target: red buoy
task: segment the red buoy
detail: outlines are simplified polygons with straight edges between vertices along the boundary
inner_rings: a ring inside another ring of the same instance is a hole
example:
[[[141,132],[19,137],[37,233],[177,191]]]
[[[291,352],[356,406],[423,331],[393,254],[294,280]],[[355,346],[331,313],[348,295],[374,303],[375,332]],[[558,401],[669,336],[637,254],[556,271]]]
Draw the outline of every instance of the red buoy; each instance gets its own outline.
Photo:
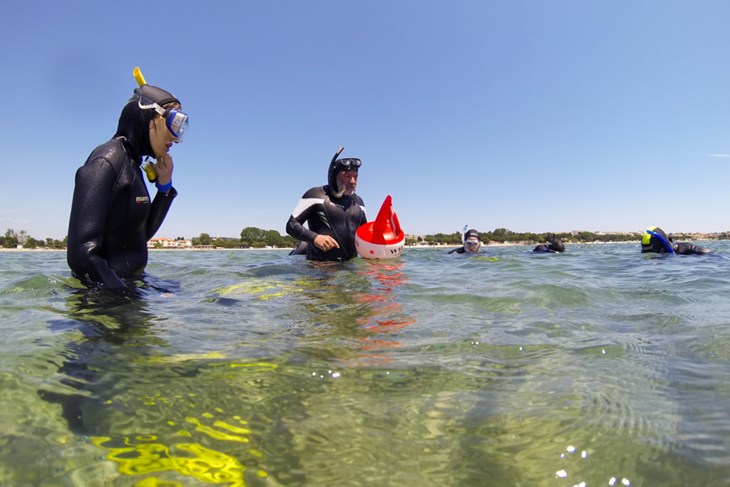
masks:
[[[397,215],[392,207],[392,198],[389,194],[385,199],[375,220],[364,224],[357,229],[356,236],[356,247],[358,254],[367,259],[386,259],[400,257],[405,243],[405,234],[401,228]]]

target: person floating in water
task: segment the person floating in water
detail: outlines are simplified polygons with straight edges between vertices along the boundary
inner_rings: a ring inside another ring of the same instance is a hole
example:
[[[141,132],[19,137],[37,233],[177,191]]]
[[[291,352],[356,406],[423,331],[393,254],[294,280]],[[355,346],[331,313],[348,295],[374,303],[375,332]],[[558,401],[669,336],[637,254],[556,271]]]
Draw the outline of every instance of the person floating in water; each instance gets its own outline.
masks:
[[[362,163],[359,158],[346,158],[338,159],[344,148],[340,148],[335,154],[330,163],[327,176],[328,185],[312,188],[305,192],[290,216],[286,226],[286,233],[300,241],[290,255],[305,254],[307,259],[321,261],[345,261],[357,256],[355,238],[357,229],[367,221],[365,206],[363,200],[355,193],[357,185],[359,169]],[[303,225],[308,222],[308,228]]]
[[[474,229],[469,229],[464,233],[463,238],[463,243],[462,247],[450,250],[448,254],[456,253],[463,254],[477,254],[480,248],[481,243],[478,231]]]
[[[127,289],[124,279],[142,276],[148,259],[147,243],[160,227],[177,193],[172,184],[173,161],[169,151],[173,144],[181,141],[188,124],[188,116],[182,112],[180,100],[163,89],[146,84],[140,72],[134,71],[140,85],[123,108],[118,123],[118,128],[112,139],[94,149],[82,167],[77,170],[68,232],[67,261],[73,275],[89,286],[113,290]],[[157,194],[151,202],[141,166],[145,156],[156,158],[156,164],[149,163],[154,170],[148,177],[156,173]]]
[[[540,244],[536,246],[533,250],[533,252],[540,253],[561,253],[565,251],[565,246],[561,240],[555,237],[551,237],[548,243]]]
[[[641,248],[641,253],[648,253],[648,252],[686,255],[693,254],[706,254],[711,253],[711,250],[706,248],[685,242],[674,242],[672,238],[669,238],[661,228],[654,226],[645,230],[642,237]]]

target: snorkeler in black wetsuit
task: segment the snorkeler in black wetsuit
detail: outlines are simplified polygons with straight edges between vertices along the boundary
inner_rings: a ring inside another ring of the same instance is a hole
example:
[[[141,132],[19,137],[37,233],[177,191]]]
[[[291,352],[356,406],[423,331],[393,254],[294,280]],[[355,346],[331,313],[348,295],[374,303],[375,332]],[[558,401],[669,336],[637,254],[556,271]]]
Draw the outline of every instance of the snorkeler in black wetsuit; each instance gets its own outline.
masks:
[[[331,161],[328,171],[328,186],[311,188],[304,194],[290,216],[286,226],[286,233],[300,241],[292,254],[306,254],[306,259],[321,261],[343,261],[351,259],[357,255],[355,244],[355,235],[358,228],[367,221],[363,199],[355,194],[358,172],[361,160],[353,158],[337,159],[344,148],[340,148]],[[308,228],[304,227],[304,222],[308,222]]]
[[[556,238],[552,238],[547,244],[540,244],[536,246],[533,250],[533,252],[540,253],[560,253],[565,251],[565,247],[561,240]]]
[[[478,231],[474,229],[468,229],[463,235],[462,239],[463,243],[462,247],[450,250],[448,254],[458,253],[459,254],[468,254],[470,255],[478,253],[481,246],[481,243]]]
[[[112,139],[94,149],[82,167],[77,170],[68,234],[67,261],[74,275],[87,285],[116,290],[128,288],[123,279],[140,276],[144,271],[148,257],[147,242],[160,227],[177,193],[172,186],[172,160],[168,152],[173,142],[179,142],[187,125],[187,116],[178,110],[181,102],[167,91],[145,84],[136,90],[121,112],[116,133]],[[144,180],[141,166],[144,155],[157,158],[158,191],[152,203]]]
[[[644,233],[642,240],[642,244],[641,253],[651,252],[656,253],[664,253],[685,255],[696,254],[708,254],[712,251],[706,248],[685,242],[679,242],[675,243],[671,238],[667,237],[666,233],[659,227],[649,227]]]

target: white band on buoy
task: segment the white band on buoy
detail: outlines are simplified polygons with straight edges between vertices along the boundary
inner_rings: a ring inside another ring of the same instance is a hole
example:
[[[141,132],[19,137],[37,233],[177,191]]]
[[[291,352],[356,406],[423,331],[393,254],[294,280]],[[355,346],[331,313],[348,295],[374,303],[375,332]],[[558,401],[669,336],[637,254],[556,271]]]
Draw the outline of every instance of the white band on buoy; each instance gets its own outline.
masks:
[[[401,228],[396,214],[392,206],[392,199],[389,194],[385,199],[375,220],[362,225],[357,229],[355,241],[357,253],[365,259],[389,259],[401,256],[405,243],[405,234]]]
[[[386,259],[400,257],[405,245],[405,235],[401,235],[404,237],[399,242],[388,244],[375,244],[362,239],[359,234],[356,234],[355,242],[357,251],[360,256],[367,259]]]

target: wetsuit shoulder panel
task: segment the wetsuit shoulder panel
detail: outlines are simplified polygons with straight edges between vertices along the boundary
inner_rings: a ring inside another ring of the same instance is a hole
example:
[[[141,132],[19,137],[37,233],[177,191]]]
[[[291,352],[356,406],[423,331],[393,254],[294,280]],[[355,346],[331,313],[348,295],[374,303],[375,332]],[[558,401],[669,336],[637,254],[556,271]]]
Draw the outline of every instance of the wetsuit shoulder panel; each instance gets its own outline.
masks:
[[[295,207],[287,222],[286,229],[287,234],[298,240],[306,241],[311,243],[317,235],[317,231],[312,228],[312,220],[317,213],[322,214],[324,201],[327,196],[323,187],[315,187],[306,191]],[[309,229],[302,225],[309,220]]]

